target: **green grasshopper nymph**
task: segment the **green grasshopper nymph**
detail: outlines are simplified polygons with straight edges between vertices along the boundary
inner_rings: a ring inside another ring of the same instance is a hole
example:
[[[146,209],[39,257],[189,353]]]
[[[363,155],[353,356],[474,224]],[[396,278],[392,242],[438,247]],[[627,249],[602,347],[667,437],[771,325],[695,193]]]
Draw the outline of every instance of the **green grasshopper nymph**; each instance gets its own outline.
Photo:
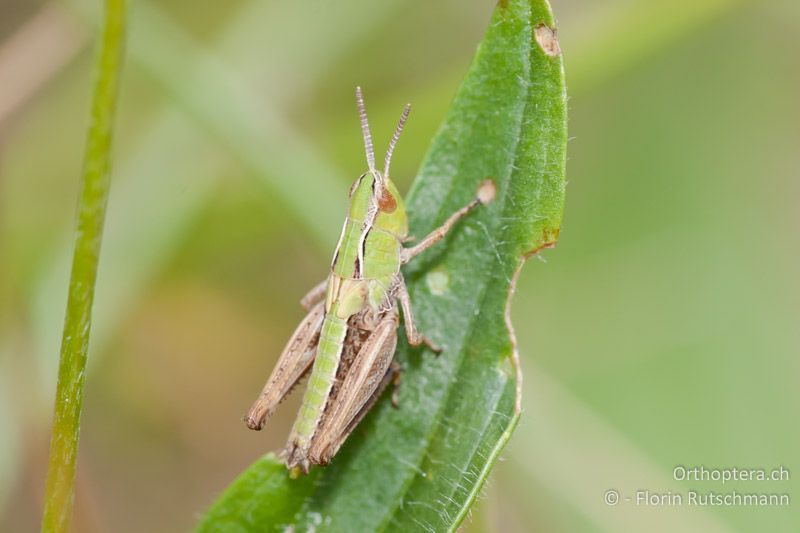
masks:
[[[376,169],[372,140],[361,91],[358,87],[356,95],[368,168],[350,188],[350,206],[332,261],[328,278],[313,288],[300,302],[309,312],[289,340],[264,388],[244,419],[250,429],[260,430],[280,402],[311,368],[311,373],[300,410],[283,453],[287,468],[295,474],[308,471],[311,464],[327,465],[389,383],[398,383],[400,368],[393,360],[399,322],[398,302],[403,313],[405,330],[409,343],[416,346],[424,343],[436,352],[442,351],[433,342],[417,331],[406,285],[400,269],[402,265],[442,239],[460,219],[477,206],[491,201],[495,194],[495,184],[489,179],[481,183],[473,200],[450,216],[445,222],[414,246],[406,248],[402,244],[408,240],[408,219],[403,201],[390,177],[389,170],[392,154],[410,112],[410,104],[405,106],[386,153],[383,171]]]

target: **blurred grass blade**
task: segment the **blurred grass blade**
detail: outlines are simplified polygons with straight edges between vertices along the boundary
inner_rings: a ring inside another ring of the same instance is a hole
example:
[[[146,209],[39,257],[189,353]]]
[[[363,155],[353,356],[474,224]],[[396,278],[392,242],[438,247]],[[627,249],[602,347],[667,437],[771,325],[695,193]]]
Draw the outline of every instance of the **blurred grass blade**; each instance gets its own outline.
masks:
[[[527,253],[555,243],[563,209],[566,136],[566,99],[561,58],[553,32],[553,17],[545,0],[511,0],[500,2],[472,65],[429,152],[408,199],[412,235],[424,235],[472,197],[479,182],[489,176],[498,184],[498,199],[463,222],[446,243],[426,253],[405,272],[421,329],[446,349],[436,358],[402,345],[397,356],[405,369],[398,410],[385,397],[362,423],[330,467],[313,472],[312,479],[289,481],[285,471],[271,455],[257,462],[238,478],[213,506],[199,526],[200,531],[254,531],[296,529],[367,531],[452,530],[461,522],[519,418],[515,410],[515,379],[509,361],[514,349],[504,318],[513,278]]]
[[[92,100],[75,234],[75,243],[61,350],[42,527],[43,531],[67,531],[70,525],[81,412],[94,292],[110,179],[110,157],[113,123],[122,63],[125,22],[125,0],[107,0],[99,50],[95,60],[95,73],[96,79]]]

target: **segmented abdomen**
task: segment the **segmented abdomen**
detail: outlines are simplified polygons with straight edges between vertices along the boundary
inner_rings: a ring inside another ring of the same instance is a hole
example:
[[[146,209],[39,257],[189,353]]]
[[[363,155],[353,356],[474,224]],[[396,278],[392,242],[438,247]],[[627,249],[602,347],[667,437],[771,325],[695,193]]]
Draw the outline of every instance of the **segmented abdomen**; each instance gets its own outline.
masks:
[[[293,429],[294,441],[299,447],[305,447],[314,433],[321,417],[337,371],[344,339],[347,332],[347,326],[346,321],[336,317],[334,313],[328,313],[325,318],[321,329],[317,353],[299,414]]]

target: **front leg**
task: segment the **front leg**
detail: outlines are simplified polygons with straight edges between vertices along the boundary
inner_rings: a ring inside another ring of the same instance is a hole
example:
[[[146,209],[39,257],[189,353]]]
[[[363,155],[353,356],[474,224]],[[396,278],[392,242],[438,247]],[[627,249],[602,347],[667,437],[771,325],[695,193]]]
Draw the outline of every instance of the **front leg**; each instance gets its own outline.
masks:
[[[496,192],[496,186],[492,180],[488,179],[481,183],[476,193],[476,197],[469,203],[457,211],[452,215],[438,228],[434,230],[415,246],[403,249],[401,253],[401,262],[405,263],[414,257],[432,246],[441,240],[453,227],[459,220],[465,216],[473,209],[479,205],[484,205],[492,201]]]
[[[395,293],[400,302],[402,308],[404,320],[404,326],[409,343],[413,346],[418,346],[424,343],[433,351],[437,353],[441,353],[442,349],[428,338],[417,331],[412,310],[410,298],[404,279],[401,274],[398,274],[397,284],[395,289]]]
[[[328,280],[327,278],[320,283],[312,288],[300,301],[301,306],[308,311],[317,303],[323,300],[326,294]]]

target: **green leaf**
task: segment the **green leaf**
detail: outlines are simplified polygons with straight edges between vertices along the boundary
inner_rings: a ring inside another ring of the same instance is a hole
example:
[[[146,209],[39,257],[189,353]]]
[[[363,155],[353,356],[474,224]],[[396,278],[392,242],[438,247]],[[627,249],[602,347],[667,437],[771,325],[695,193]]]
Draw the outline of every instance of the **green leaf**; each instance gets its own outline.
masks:
[[[511,359],[516,350],[504,318],[514,278],[526,255],[556,242],[563,208],[566,137],[566,98],[561,57],[552,30],[555,22],[545,0],[507,0],[499,3],[482,44],[420,171],[408,199],[412,235],[423,236],[472,198],[479,182],[490,176],[499,187],[496,200],[463,220],[445,242],[424,253],[405,269],[420,329],[445,348],[439,357],[401,344],[396,355],[404,369],[398,410],[384,397],[360,425],[330,467],[315,470],[309,478],[291,481],[276,458],[267,456],[250,467],[223,494],[200,523],[199,531],[280,531],[290,525],[299,531],[453,530],[462,521],[519,418],[515,406],[516,379]]]

